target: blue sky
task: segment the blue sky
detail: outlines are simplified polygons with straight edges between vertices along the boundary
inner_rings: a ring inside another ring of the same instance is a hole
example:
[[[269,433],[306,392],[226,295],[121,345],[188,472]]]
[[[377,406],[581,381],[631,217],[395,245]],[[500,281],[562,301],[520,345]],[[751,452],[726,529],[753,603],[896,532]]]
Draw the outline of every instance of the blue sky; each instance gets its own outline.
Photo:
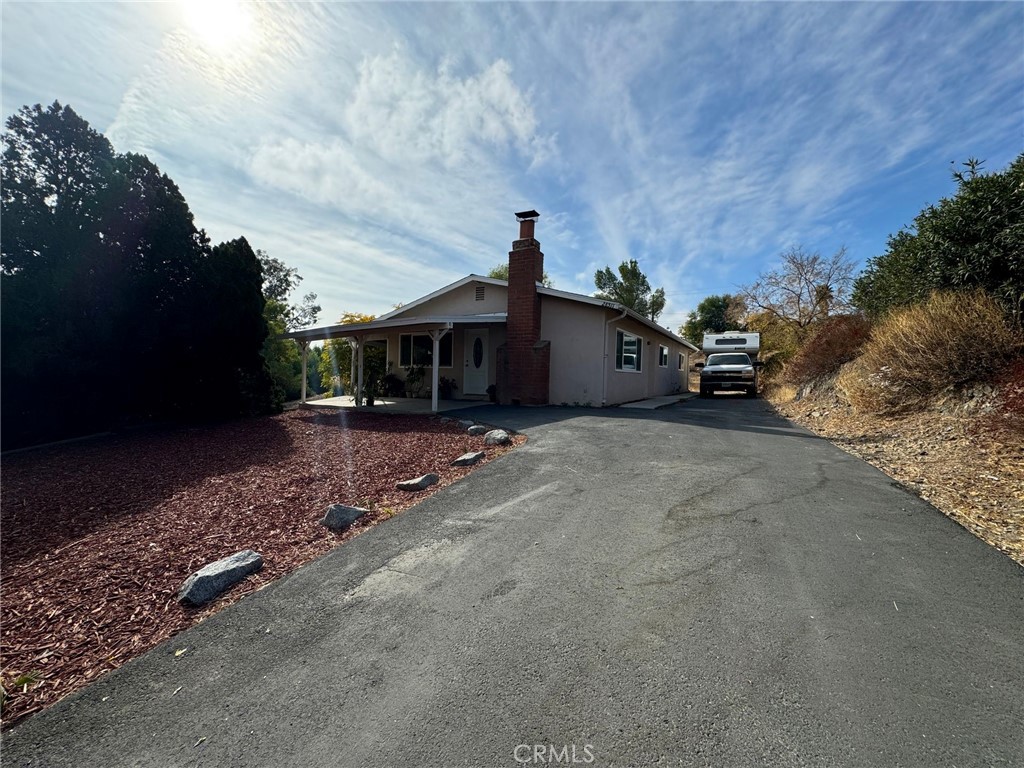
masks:
[[[69,103],[121,151],[143,152],[179,184],[198,222],[216,242],[240,236],[299,270],[324,307],[321,323],[333,322],[344,310],[376,314],[504,261],[518,229],[512,212],[535,207],[541,214],[537,231],[555,287],[590,294],[595,270],[635,257],[654,285],[665,287],[669,303],[660,321],[674,330],[701,298],[750,282],[791,245],[829,254],[844,244],[858,263],[884,251],[886,236],[909,223],[923,206],[953,192],[949,163],[977,155],[991,171],[1005,167],[1024,147],[1024,3],[250,3],[212,0],[158,3],[2,2],[2,105],[5,118],[25,104]]]

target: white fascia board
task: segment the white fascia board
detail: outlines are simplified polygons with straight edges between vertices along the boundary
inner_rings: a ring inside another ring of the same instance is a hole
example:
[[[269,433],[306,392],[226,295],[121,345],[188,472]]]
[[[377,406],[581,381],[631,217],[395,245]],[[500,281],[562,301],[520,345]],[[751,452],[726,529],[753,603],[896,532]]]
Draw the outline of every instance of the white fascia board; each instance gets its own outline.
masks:
[[[471,274],[432,293],[412,301],[377,318],[377,320],[386,320],[407,312],[413,308],[473,282],[478,282],[498,286],[507,287],[507,281]]]
[[[371,322],[361,323],[342,324],[317,328],[302,329],[282,334],[278,338],[313,341],[361,335],[403,326],[429,326],[440,328],[453,326],[450,321],[437,318],[401,318],[389,320],[375,320]]]
[[[618,312],[625,311],[627,316],[639,322],[695,352],[699,352],[698,348],[687,340],[683,339],[650,319],[619,303],[585,295],[567,292],[545,287],[538,283],[538,293],[568,300],[605,308]]]
[[[489,323],[503,323],[507,321],[507,313],[490,313],[476,315],[419,317],[380,319],[363,323],[342,324],[317,328],[302,329],[282,334],[278,338],[312,341],[366,334],[398,328],[407,328],[423,330],[451,328],[457,325]]]

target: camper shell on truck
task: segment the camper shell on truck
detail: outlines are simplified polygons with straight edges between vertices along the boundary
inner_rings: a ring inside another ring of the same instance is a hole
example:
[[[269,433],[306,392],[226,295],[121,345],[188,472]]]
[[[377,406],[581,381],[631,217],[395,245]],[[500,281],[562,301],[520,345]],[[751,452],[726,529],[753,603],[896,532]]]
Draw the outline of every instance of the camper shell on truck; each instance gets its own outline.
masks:
[[[756,397],[757,387],[758,369],[762,364],[756,359],[760,348],[759,333],[704,334],[702,351],[707,355],[705,362],[696,364],[700,371],[700,396],[709,397],[717,391],[743,391],[750,397]]]

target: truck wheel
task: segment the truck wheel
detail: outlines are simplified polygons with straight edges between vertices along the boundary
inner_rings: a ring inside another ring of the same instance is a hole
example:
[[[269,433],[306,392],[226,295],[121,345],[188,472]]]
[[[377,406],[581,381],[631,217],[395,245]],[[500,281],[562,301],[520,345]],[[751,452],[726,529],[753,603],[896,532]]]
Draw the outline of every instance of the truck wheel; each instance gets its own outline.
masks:
[[[757,393],[756,386],[753,386],[747,389],[746,396],[749,398],[757,398]]]
[[[712,396],[712,390],[705,387],[701,387],[700,392],[700,398],[708,398]]]

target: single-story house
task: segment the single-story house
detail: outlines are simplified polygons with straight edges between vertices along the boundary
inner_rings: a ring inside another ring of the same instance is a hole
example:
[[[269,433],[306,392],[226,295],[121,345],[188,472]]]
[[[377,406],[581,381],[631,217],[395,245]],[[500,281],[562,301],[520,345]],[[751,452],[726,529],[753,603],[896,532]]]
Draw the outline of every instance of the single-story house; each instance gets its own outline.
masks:
[[[508,281],[472,274],[369,322],[304,329],[284,334],[302,345],[304,373],[309,342],[344,337],[353,345],[353,377],[360,391],[363,379],[363,351],[367,343],[386,344],[388,360],[399,377],[415,363],[430,367],[433,408],[436,412],[439,375],[455,380],[459,398],[486,399],[490,390],[498,403],[531,405],[564,404],[607,406],[686,391],[690,355],[699,349],[653,321],[618,303],[543,286],[544,262],[539,242],[534,238],[537,211],[516,213],[521,229],[509,255]]]

